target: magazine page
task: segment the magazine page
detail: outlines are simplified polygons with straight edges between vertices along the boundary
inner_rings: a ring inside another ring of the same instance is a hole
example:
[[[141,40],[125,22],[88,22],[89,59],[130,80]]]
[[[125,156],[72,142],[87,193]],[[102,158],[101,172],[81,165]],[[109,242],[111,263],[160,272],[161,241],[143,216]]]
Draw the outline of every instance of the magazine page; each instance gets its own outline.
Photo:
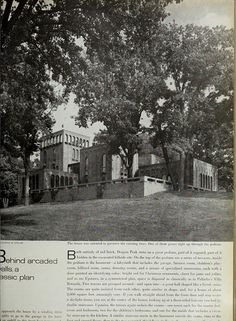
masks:
[[[199,0],[89,1],[25,0],[27,1],[1,1],[0,128],[1,132],[0,167],[0,208],[1,226],[0,261],[1,321],[173,321],[233,321],[234,261],[234,194],[233,165],[234,147],[233,81],[234,63],[234,0]]]

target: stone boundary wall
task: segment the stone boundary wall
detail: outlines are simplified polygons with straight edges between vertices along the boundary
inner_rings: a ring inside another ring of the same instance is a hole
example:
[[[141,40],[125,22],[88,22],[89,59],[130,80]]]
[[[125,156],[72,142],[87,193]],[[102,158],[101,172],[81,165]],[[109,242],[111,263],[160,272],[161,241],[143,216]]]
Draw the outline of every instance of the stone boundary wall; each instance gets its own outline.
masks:
[[[81,200],[101,199],[128,198],[135,198],[142,197],[156,193],[169,190],[171,186],[168,182],[161,180],[149,177],[139,177],[137,178],[130,179],[123,181],[119,180],[113,181],[93,183],[83,184],[76,186],[62,187],[34,192],[31,196],[32,203],[38,202],[42,203],[49,202],[63,202]]]

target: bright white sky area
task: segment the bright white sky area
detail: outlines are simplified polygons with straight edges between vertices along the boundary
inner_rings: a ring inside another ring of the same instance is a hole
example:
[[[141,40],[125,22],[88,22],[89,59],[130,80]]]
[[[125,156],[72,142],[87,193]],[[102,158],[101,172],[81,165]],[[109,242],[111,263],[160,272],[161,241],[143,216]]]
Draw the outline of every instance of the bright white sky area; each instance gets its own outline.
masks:
[[[192,23],[198,25],[206,25],[211,26],[224,25],[229,28],[233,28],[234,14],[234,0],[183,0],[183,2],[179,4],[172,4],[167,7],[167,11],[171,14],[167,19],[167,22],[172,22],[174,19],[177,24],[187,24]],[[89,135],[93,139],[95,133],[99,131],[102,127],[102,125],[98,123],[93,125],[88,128],[80,128],[76,126],[74,121],[71,117],[75,116],[78,112],[78,108],[73,102],[73,98],[72,96],[68,104],[59,106],[57,110],[54,113],[54,117],[56,121],[54,126],[53,131],[60,130],[63,124],[65,129],[69,129],[73,131],[79,132],[82,134]],[[143,120],[143,124],[148,124],[148,120],[144,115]]]

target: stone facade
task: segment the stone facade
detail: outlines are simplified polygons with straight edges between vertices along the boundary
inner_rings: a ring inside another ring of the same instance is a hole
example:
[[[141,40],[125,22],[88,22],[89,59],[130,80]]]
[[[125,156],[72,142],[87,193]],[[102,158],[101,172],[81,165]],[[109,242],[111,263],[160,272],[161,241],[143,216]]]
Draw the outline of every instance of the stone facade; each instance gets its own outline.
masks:
[[[66,172],[68,171],[68,165],[80,162],[80,152],[81,148],[89,147],[90,142],[90,138],[84,135],[63,129],[57,132],[51,134],[47,136],[42,137],[41,142],[40,151],[40,155],[41,167],[50,169],[54,169]]]
[[[210,164],[192,157],[191,155],[187,155],[185,162],[185,173],[184,182],[186,187],[193,187],[198,189],[214,191],[218,191],[218,171],[216,167]],[[139,176],[148,176],[157,178],[165,180],[169,180],[168,171],[167,173],[166,165],[164,161],[160,163],[152,164],[141,166],[139,168]],[[180,161],[176,160],[170,163],[170,167],[172,168],[172,172],[176,181],[179,182],[179,173]]]
[[[95,182],[113,180],[123,178],[127,178],[127,171],[119,155],[112,155],[109,153],[109,149],[107,145],[103,144],[99,145],[95,145],[91,147],[87,148],[81,149],[80,174],[80,183],[89,182]],[[132,171],[134,176],[138,169],[138,154],[134,155],[133,166]]]
[[[193,186],[208,190],[217,191],[218,189],[218,171],[216,167],[210,164],[197,159],[193,159]]]
[[[63,191],[71,197],[75,190],[74,187],[78,187],[78,184],[93,184],[89,190],[93,194],[116,198],[114,194],[116,190],[119,195],[123,195],[121,191],[124,189],[124,195],[130,194],[128,185],[137,184],[130,181],[127,186],[121,183],[127,181],[127,171],[119,155],[111,155],[108,146],[104,144],[96,145],[89,147],[89,137],[63,129],[50,135],[46,136],[41,139],[40,155],[40,168],[32,170],[30,174],[30,192],[32,199],[36,201],[44,198],[45,191],[49,191],[50,198],[61,195]],[[170,180],[160,148],[153,149],[146,136],[139,152],[134,155],[132,173],[134,177],[143,177],[147,175],[148,179],[154,178],[158,179],[148,183],[150,190],[166,190],[165,183],[169,186]],[[217,191],[218,187],[218,175],[217,168],[212,165],[194,158],[189,153],[185,160],[185,186],[205,190]],[[179,155],[172,151],[168,151],[170,158],[170,165],[174,174],[174,178],[178,183],[180,162]],[[24,190],[25,180],[24,175],[19,175],[18,199],[20,204],[24,196]],[[120,185],[113,186],[112,191],[100,184],[111,184],[111,182],[120,182]],[[86,194],[86,189],[81,187],[77,191]],[[160,186],[158,180],[163,180],[163,184]],[[81,195],[82,199],[87,195]],[[76,199],[80,199],[79,195]]]
[[[62,171],[40,168],[42,169],[36,169],[31,171],[30,176],[29,184],[30,190],[30,195],[34,195],[34,199],[36,200],[40,192],[44,192],[45,190],[63,188],[65,187],[76,186],[78,185],[78,175],[76,174]],[[25,175],[18,175],[18,203],[22,202],[24,197]]]

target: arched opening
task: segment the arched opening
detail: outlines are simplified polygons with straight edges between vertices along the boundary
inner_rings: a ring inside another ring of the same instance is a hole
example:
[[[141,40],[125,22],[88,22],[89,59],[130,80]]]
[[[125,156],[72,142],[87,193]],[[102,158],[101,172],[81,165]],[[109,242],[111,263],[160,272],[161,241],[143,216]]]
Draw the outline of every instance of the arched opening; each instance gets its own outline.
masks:
[[[66,134],[65,137],[65,142],[68,143],[68,134]]]
[[[88,175],[88,165],[89,167],[88,157],[86,157],[85,160],[85,175]]]
[[[105,173],[106,171],[106,154],[103,154],[102,157],[102,172]]]
[[[32,176],[30,176],[29,179],[29,188],[32,189]]]
[[[61,176],[60,179],[60,186],[64,186],[64,176]]]
[[[60,176],[56,175],[56,187],[59,187],[59,177]]]
[[[69,185],[73,185],[73,177],[70,177],[69,180]]]
[[[203,187],[202,174],[200,172],[200,187],[202,188]]]
[[[47,167],[47,154],[46,150],[44,150],[43,155],[43,163],[44,167]]]
[[[68,177],[66,175],[65,180],[65,186],[68,186]]]
[[[51,188],[54,188],[55,184],[54,179],[55,179],[53,174],[52,176],[51,174]]]
[[[39,187],[39,174],[36,174],[35,183],[36,186],[35,186],[38,191]]]
[[[33,174],[32,179],[32,189],[35,190],[35,176]]]

